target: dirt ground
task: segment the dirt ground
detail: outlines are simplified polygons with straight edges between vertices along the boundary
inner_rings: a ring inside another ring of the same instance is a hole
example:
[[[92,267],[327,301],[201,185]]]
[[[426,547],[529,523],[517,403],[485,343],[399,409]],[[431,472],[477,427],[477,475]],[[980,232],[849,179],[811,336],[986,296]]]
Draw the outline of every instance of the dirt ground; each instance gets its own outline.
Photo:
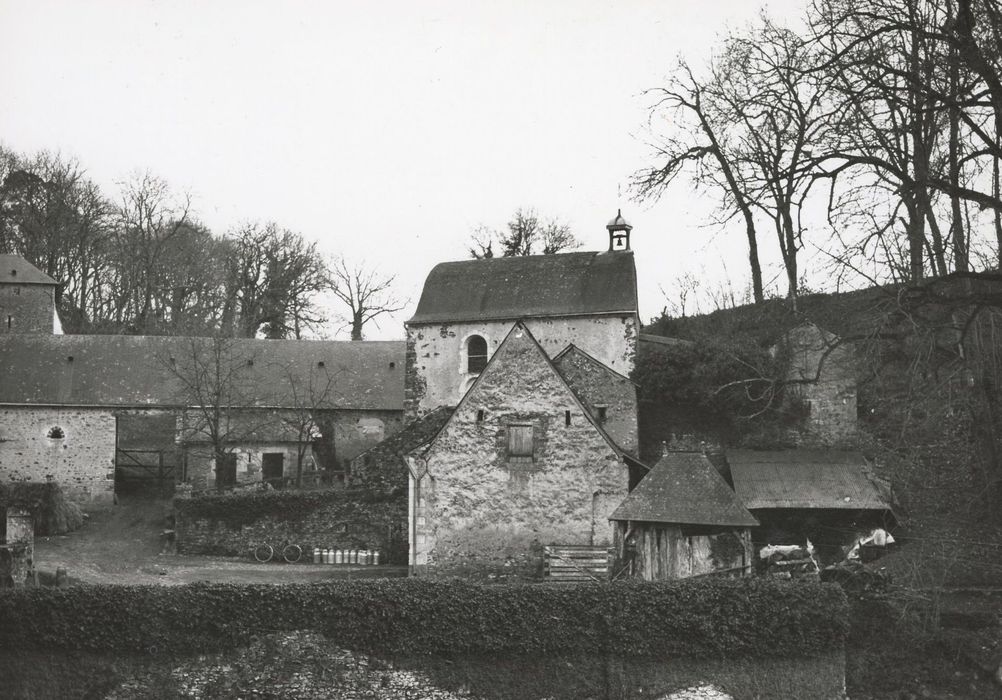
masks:
[[[111,508],[90,512],[82,528],[67,535],[37,538],[35,544],[35,567],[43,576],[54,575],[58,568],[64,568],[71,580],[82,583],[179,585],[194,582],[272,583],[310,582],[338,578],[398,577],[406,575],[406,567],[338,566],[306,564],[258,563],[252,559],[181,555],[165,553],[164,527],[171,502],[139,498],[133,498]]]

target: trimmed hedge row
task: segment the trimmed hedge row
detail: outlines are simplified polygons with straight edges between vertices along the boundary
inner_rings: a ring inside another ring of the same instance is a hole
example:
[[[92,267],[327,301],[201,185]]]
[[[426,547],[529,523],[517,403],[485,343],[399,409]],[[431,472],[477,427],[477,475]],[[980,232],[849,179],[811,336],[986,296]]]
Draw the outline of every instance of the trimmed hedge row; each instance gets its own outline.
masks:
[[[539,654],[614,653],[642,657],[684,656],[805,657],[840,648],[848,632],[848,609],[844,593],[837,585],[752,579],[610,584],[484,586],[456,580],[386,579],[286,585],[193,584],[179,587],[139,586],[92,586],[0,592],[0,649],[69,649],[153,653],[195,653],[217,651],[246,645],[254,635],[281,630],[317,629],[339,646],[365,652],[424,654],[477,653]]]
[[[174,508],[179,518],[218,520],[236,528],[255,522],[263,517],[272,516],[288,519],[302,518],[318,508],[335,503],[382,503],[402,500],[405,496],[405,491],[398,489],[391,491],[376,491],[365,489],[349,489],[339,490],[328,489],[324,490],[283,490],[240,492],[231,492],[193,497],[175,497]]]

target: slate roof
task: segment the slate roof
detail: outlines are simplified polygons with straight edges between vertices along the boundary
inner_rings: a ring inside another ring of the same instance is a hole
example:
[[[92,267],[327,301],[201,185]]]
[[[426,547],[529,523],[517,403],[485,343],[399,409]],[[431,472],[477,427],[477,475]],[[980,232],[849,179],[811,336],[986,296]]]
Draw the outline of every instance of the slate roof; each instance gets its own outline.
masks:
[[[57,285],[56,281],[19,256],[3,254],[0,258],[0,283]]]
[[[193,343],[209,343],[204,339],[151,336],[75,335],[13,335],[0,336],[0,404],[135,406],[175,406],[184,401],[178,377],[168,369],[169,358],[174,356],[183,368],[183,358],[192,354]],[[246,405],[292,407],[298,404],[290,389],[289,372],[300,380],[300,388],[312,376],[317,380],[333,377],[330,407],[375,410],[403,410],[405,342],[399,341],[324,341],[233,339],[228,354],[242,363],[240,378]]]
[[[756,527],[759,523],[746,508],[706,456],[701,452],[668,452],[653,468],[610,516],[609,520],[745,527]]]
[[[884,501],[870,478],[865,458],[858,452],[850,451],[798,449],[777,451],[729,450],[727,456],[736,491],[748,509],[787,508],[873,510],[889,510],[890,506]]]
[[[503,257],[440,263],[433,268],[427,277],[416,312],[408,323],[450,322],[472,320],[511,320],[532,317],[553,317],[621,312],[637,313],[636,271],[632,252],[621,252],[582,252],[547,255]]]

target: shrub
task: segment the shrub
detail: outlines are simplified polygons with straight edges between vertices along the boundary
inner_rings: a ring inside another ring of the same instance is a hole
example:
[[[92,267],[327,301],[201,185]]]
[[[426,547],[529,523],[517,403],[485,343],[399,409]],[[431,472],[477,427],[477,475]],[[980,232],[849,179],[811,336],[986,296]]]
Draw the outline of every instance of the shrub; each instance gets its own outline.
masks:
[[[265,585],[195,584],[178,587],[140,586],[81,586],[62,589],[30,589],[0,594],[0,649],[77,649],[95,651],[199,653],[245,646],[253,636],[278,630],[318,629],[340,647],[369,652],[435,654],[468,653],[532,655],[611,652],[629,656],[806,657],[841,648],[847,633],[847,602],[839,586],[749,579],[708,580],[654,583],[620,582],[609,584],[484,586],[457,580],[385,579],[276,586]]]

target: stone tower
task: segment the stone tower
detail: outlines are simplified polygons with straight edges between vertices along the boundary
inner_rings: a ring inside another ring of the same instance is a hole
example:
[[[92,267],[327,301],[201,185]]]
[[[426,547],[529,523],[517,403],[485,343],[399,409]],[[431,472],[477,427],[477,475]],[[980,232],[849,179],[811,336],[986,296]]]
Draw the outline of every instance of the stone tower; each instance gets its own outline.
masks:
[[[628,376],[634,367],[639,324],[635,262],[629,243],[630,226],[620,213],[608,224],[609,248],[603,252],[572,252],[547,255],[499,257],[436,264],[427,277],[416,312],[406,325],[407,339],[405,419],[415,418],[439,406],[456,406],[516,322],[524,322],[551,360],[571,343],[619,374]]]
[[[57,282],[20,257],[11,255],[0,255],[0,335],[13,333],[24,334],[51,334],[60,332],[55,306]]]

